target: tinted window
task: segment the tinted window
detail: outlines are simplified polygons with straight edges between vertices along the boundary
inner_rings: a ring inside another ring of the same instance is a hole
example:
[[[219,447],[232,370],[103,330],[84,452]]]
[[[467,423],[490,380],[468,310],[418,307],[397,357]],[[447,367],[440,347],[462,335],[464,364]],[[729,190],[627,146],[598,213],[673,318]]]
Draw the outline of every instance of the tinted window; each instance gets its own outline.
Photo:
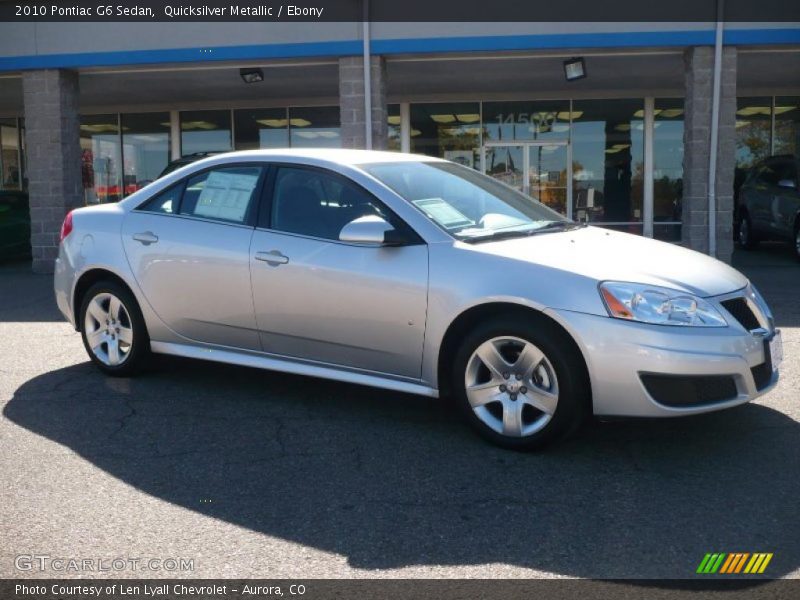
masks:
[[[153,197],[138,207],[138,210],[157,213],[170,214],[176,212],[179,202],[182,185],[179,184],[171,187]]]
[[[762,166],[759,171],[756,179],[758,184],[767,185],[777,185],[779,179],[779,175],[776,169],[777,165],[774,163],[767,163]]]
[[[320,171],[298,168],[283,167],[278,169],[274,185],[271,221],[272,229],[327,239],[338,240],[342,228],[352,220],[369,215],[378,215],[388,220],[388,216],[374,197],[354,185],[348,183],[340,177]]]
[[[261,172],[261,167],[229,167],[209,170],[189,179],[187,182],[180,208],[180,214],[244,224],[250,209]]]

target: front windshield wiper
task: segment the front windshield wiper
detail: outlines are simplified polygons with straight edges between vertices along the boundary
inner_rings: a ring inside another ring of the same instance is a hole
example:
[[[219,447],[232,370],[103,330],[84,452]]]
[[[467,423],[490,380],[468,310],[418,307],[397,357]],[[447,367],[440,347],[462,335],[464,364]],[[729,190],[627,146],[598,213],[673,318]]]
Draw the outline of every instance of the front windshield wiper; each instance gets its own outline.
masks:
[[[480,234],[459,238],[463,241],[469,243],[476,243],[490,241],[494,241],[518,237],[526,237],[541,233],[564,231],[580,228],[585,226],[585,224],[568,221],[552,221],[540,227],[518,230],[498,230],[485,234]]]

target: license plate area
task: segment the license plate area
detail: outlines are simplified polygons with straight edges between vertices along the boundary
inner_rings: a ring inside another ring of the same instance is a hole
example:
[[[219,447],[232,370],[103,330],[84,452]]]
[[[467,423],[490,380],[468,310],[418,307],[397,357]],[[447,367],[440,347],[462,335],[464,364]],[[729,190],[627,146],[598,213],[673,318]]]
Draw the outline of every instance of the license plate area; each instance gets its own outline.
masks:
[[[772,336],[765,341],[765,353],[770,364],[772,373],[778,370],[783,360],[783,351],[781,331],[776,329]]]

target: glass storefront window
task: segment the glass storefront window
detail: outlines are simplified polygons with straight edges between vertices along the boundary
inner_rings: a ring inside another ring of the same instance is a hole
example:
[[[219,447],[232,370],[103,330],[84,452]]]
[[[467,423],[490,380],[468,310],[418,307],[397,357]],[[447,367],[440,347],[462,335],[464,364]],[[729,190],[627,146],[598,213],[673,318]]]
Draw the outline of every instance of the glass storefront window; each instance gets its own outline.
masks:
[[[12,118],[0,119],[0,189],[22,189],[22,176],[20,162],[20,137],[16,119]]]
[[[228,151],[232,149],[231,130],[231,110],[203,110],[201,111],[184,111],[180,113],[181,143],[181,154],[185,156],[193,153]]]
[[[736,159],[734,181],[734,195],[738,198],[738,191],[747,175],[747,171],[756,163],[771,154],[771,97],[741,97],[737,99],[736,123]]]
[[[103,115],[82,115],[80,128],[82,159],[82,175],[85,204],[92,204],[119,201],[122,197],[122,161],[118,117],[117,113]]]
[[[124,166],[124,195],[129,195],[155,180],[167,165],[170,157],[170,116],[167,112],[159,113],[121,114],[123,158]]]
[[[331,147],[336,148],[341,147],[340,124],[340,115],[339,106],[333,107],[295,107],[289,108],[289,120],[290,142],[292,147]]]
[[[573,219],[586,221],[633,233],[642,233],[644,171],[643,138],[644,103],[642,99],[616,99],[612,100],[574,100],[572,109]]]
[[[479,153],[481,142],[481,119],[479,102],[414,104],[410,108],[411,152],[444,158],[476,169],[480,167]]]
[[[387,107],[388,132],[387,137],[387,149],[391,151],[401,151],[401,127],[400,104],[389,104]]]
[[[284,148],[289,146],[288,112],[286,108],[268,108],[264,109],[242,109],[234,111],[235,150],[249,150],[263,148]]]
[[[677,242],[681,240],[683,168],[684,99],[656,99],[654,109],[653,154],[653,232],[655,238],[665,241]]]
[[[482,119],[484,131],[484,142],[512,140],[536,141],[561,140],[569,137],[570,107],[569,100],[551,101],[483,102]]]
[[[791,154],[796,156],[800,155],[800,97],[776,97],[774,109],[775,126],[774,133],[775,138],[773,143],[775,155],[787,154]]]

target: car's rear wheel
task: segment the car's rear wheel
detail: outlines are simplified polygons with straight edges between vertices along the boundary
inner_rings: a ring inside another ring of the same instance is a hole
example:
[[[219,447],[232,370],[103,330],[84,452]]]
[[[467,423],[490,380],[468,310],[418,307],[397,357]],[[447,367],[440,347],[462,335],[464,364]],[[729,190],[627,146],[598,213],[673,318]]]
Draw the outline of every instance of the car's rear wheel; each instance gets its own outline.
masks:
[[[92,361],[105,373],[116,376],[131,376],[141,369],[149,353],[149,340],[145,324],[138,305],[132,294],[123,286],[113,281],[102,281],[93,285],[84,295],[79,314],[83,343]]]
[[[564,332],[544,319],[531,320],[521,315],[519,319],[504,317],[492,319],[479,326],[465,339],[455,357],[452,386],[456,400],[467,421],[486,439],[502,447],[523,450],[539,448],[562,437],[580,424],[590,405],[590,386],[582,358]]]
[[[754,234],[752,226],[752,222],[747,212],[743,210],[738,227],[738,240],[739,244],[743,249],[750,250],[754,248],[757,244],[757,240]]]

